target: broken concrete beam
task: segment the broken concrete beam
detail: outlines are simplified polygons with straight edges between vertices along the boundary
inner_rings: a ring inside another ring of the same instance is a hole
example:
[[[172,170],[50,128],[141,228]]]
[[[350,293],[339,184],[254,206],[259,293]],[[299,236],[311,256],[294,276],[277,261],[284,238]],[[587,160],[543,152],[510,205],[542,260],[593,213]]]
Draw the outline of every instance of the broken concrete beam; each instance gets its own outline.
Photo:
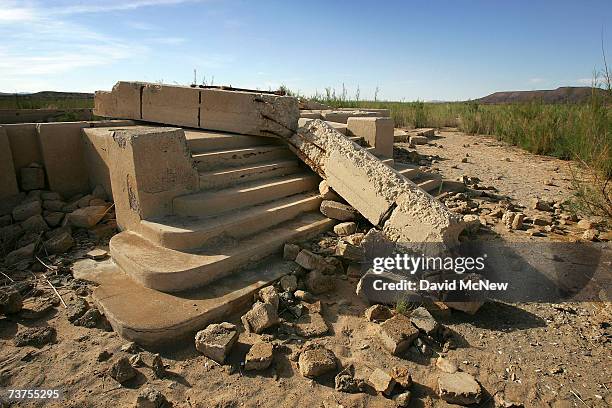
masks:
[[[374,154],[388,158],[393,158],[394,128],[394,124],[393,119],[389,118],[371,117],[352,117],[347,120],[348,134],[354,136],[362,137],[370,147],[374,147]]]
[[[184,126],[258,136],[288,136],[296,131],[299,114],[297,98],[252,92],[197,88],[138,82],[118,82],[110,92],[98,91],[95,95],[95,114],[101,116],[140,120],[177,126]]]
[[[391,115],[390,109],[386,108],[358,108],[359,110],[363,111],[376,113],[378,117],[390,117]],[[337,110],[344,111],[353,111],[357,108],[338,108]]]
[[[357,145],[322,121],[313,119],[287,140],[290,147],[302,160],[327,181],[328,185],[371,223],[381,228],[387,239],[429,254],[437,253],[458,244],[458,237],[464,227],[463,222],[442,204],[395,170],[385,164],[362,147]],[[431,242],[442,244],[432,246]]]
[[[344,111],[337,110],[329,111],[322,111],[322,115],[325,120],[330,122],[334,122],[346,124],[349,117],[377,117],[379,113],[355,109],[356,110]]]

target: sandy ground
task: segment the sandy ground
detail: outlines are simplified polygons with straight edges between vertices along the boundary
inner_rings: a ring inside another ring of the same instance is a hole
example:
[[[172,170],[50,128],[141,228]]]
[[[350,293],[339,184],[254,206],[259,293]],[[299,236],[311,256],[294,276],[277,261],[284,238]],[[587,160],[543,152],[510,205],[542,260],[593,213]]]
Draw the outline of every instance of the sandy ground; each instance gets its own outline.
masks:
[[[332,349],[344,367],[353,362],[358,376],[367,377],[376,367],[387,370],[396,365],[405,365],[411,370],[413,381],[411,407],[450,407],[436,396],[437,379],[440,372],[435,366],[436,354],[444,355],[478,380],[484,389],[483,407],[495,406],[495,398],[523,403],[525,407],[606,407],[612,405],[612,334],[609,304],[599,303],[562,304],[518,304],[486,303],[474,317],[458,312],[438,320],[452,330],[458,347],[443,354],[440,346],[433,344],[431,356],[414,350],[403,359],[389,355],[375,336],[376,324],[365,320],[362,315],[368,305],[354,294],[356,279],[339,279],[336,291],[320,296],[323,314],[330,328],[330,334],[314,340]],[[220,366],[197,352],[191,343],[178,343],[171,349],[159,350],[168,371],[164,378],[157,379],[150,368],[138,368],[139,375],[123,387],[105,374],[109,364],[117,356],[134,354],[119,350],[127,342],[113,332],[74,326],[68,322],[65,309],[59,303],[50,313],[39,319],[0,318],[0,388],[57,388],[63,392],[63,401],[19,403],[19,406],[60,406],[64,407],[133,406],[139,391],[148,385],[161,392],[177,407],[393,407],[395,402],[372,393],[348,394],[334,391],[333,374],[313,381],[301,376],[294,361],[304,339],[282,334],[282,330],[272,329],[268,332],[277,346],[272,367],[262,372],[243,372],[240,364],[257,335],[242,333],[226,365]],[[447,180],[464,175],[480,178],[482,184],[491,185],[518,204],[527,205],[533,196],[561,199],[570,196],[567,164],[558,160],[531,155],[515,148],[504,146],[490,138],[463,135],[453,131],[444,131],[434,142],[442,147],[418,146],[419,154],[440,156],[433,164]],[[53,326],[57,331],[57,342],[40,348],[15,347],[12,340],[15,334],[28,326]],[[527,239],[548,240],[552,237],[529,237],[521,231],[509,232],[502,226],[494,225],[484,233],[510,240],[517,236]],[[59,290],[69,305],[78,295],[68,286]],[[108,361],[97,361],[102,351],[113,353]],[[47,289],[44,295],[53,298],[54,294]],[[468,153],[467,163],[461,162]],[[235,316],[231,321],[240,323]]]

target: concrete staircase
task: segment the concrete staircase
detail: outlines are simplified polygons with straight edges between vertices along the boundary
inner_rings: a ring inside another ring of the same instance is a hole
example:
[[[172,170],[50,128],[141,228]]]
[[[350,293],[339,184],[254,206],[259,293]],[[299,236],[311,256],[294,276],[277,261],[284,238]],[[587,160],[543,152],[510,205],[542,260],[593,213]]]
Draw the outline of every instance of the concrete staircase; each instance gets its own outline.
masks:
[[[94,276],[99,285],[93,295],[117,331],[123,336],[144,345],[152,346],[173,341],[239,311],[251,300],[254,292],[290,271],[292,265],[280,259],[284,243],[305,240],[331,228],[336,223],[319,213],[321,199],[318,193],[319,176],[306,167],[281,141],[265,137],[236,135],[205,131],[185,130],[187,143],[198,171],[200,191],[174,198],[172,215],[140,221],[138,232],[124,231],[111,238],[110,249],[114,263],[92,267],[101,269]],[[404,165],[397,168],[400,173],[430,191],[437,187],[416,168]],[[393,159],[386,159],[385,163],[393,167]],[[350,138],[356,143],[363,144],[360,138]]]

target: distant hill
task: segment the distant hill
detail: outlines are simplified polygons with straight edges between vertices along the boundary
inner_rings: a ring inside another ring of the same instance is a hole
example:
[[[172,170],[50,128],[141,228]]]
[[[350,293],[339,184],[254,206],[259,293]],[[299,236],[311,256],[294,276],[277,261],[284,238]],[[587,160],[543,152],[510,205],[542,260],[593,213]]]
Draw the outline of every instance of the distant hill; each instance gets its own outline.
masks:
[[[593,91],[604,93],[602,89],[587,87],[560,87],[554,90],[515,91],[496,92],[485,97],[473,100],[475,102],[487,104],[521,103],[533,101],[540,101],[551,104],[560,103],[579,103],[588,99]]]
[[[66,92],[46,91],[31,93],[8,93],[0,92],[0,99],[14,98],[16,97],[22,99],[86,99],[93,99],[93,93]]]

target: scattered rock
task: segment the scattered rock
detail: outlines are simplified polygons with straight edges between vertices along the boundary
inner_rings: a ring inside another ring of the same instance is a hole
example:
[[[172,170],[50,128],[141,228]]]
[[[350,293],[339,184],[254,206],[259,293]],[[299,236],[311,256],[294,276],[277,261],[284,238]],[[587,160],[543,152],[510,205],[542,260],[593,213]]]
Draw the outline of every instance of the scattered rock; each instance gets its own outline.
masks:
[[[97,308],[91,308],[85,312],[82,316],[74,320],[72,324],[76,326],[80,326],[88,328],[93,328],[97,327],[99,322],[104,318]]]
[[[137,372],[131,364],[129,360],[125,355],[116,359],[110,367],[108,371],[109,376],[114,379],[118,382],[122,384],[130,380],[136,376]]]
[[[533,198],[530,202],[530,207],[537,210],[544,211],[552,211],[552,208],[550,203],[544,200],[537,198]]]
[[[277,308],[268,303],[256,302],[251,309],[246,314],[241,317],[241,320],[247,332],[254,332],[258,334],[267,328],[276,325],[278,322]]]
[[[220,364],[224,362],[227,355],[238,339],[238,332],[235,325],[227,322],[209,325],[205,329],[198,332],[195,337],[195,346],[198,351],[208,357]]]
[[[0,314],[13,314],[17,313],[21,311],[23,306],[23,298],[18,290],[8,289],[2,289],[0,292]]]
[[[27,219],[21,223],[21,227],[26,233],[31,232],[36,233],[48,231],[50,229],[44,219],[42,215],[39,214],[32,216]]]
[[[458,367],[451,361],[441,356],[437,358],[436,363],[436,367],[442,371],[446,373],[452,374],[458,371]]]
[[[335,281],[332,276],[325,275],[319,270],[314,270],[307,275],[305,282],[306,287],[312,294],[317,295],[333,290],[335,287]]]
[[[326,180],[322,180],[319,185],[319,191],[320,195],[323,200],[327,200],[338,201],[342,199],[338,196],[338,195],[328,184]]]
[[[582,240],[587,241],[593,241],[597,240],[598,235],[598,231],[596,229],[593,228],[585,230],[581,237]]]
[[[112,353],[107,350],[103,350],[101,351],[100,351],[97,357],[97,361],[99,362],[103,362],[108,360],[111,356],[112,358]]]
[[[363,262],[365,255],[364,249],[358,246],[349,243],[344,241],[340,241],[336,247],[336,255],[341,257],[347,260],[357,262]]]
[[[74,301],[70,304],[66,312],[68,321],[73,323],[85,314],[89,308],[88,302],[84,299],[80,297],[76,297]]]
[[[410,320],[414,326],[415,326],[420,330],[431,336],[436,334],[440,328],[440,326],[436,320],[426,308],[422,306],[414,310],[413,310],[410,316]]]
[[[348,205],[335,201],[328,200],[324,200],[321,204],[320,209],[321,213],[327,217],[333,219],[341,221],[351,221],[356,219],[359,214],[354,208]]]
[[[482,392],[480,384],[476,381],[472,375],[464,372],[457,372],[452,374],[446,373],[439,376],[438,383],[438,389],[440,398],[447,402],[454,404],[467,405],[479,403],[482,396]]]
[[[140,349],[138,345],[136,343],[132,342],[130,342],[123,344],[120,348],[120,350],[126,353],[138,353]]]
[[[394,402],[395,402],[398,407],[408,407],[409,404],[411,399],[411,393],[410,391],[406,391],[404,392],[399,394],[393,397]]]
[[[268,304],[272,305],[276,308],[278,308],[279,302],[279,296],[276,290],[273,286],[268,286],[261,289],[258,294],[261,301]]]
[[[6,255],[5,262],[8,265],[13,265],[18,263],[22,261],[28,261],[33,259],[36,246],[35,242],[15,250]]]
[[[70,232],[64,231],[57,235],[56,235],[44,242],[44,246],[49,253],[54,254],[58,254],[66,252],[76,244]]]
[[[336,375],[334,382],[336,391],[348,393],[357,393],[364,392],[367,386],[364,380],[360,379],[354,377],[354,367],[351,365]]]
[[[264,370],[268,368],[271,364],[273,359],[273,344],[264,342],[260,342],[253,345],[246,356],[245,361],[245,370]]]
[[[65,214],[62,212],[52,212],[45,215],[44,214],[44,219],[47,224],[51,227],[58,227],[62,222],[64,218]]]
[[[99,248],[95,248],[87,253],[86,256],[91,259],[97,261],[106,259],[108,257],[108,253],[106,250]]]
[[[304,377],[314,378],[329,372],[335,370],[337,365],[336,358],[333,352],[319,345],[310,345],[305,347],[305,350],[301,352],[298,361],[300,372]]]
[[[539,214],[533,217],[533,224],[539,226],[547,226],[552,224],[553,222],[553,218],[549,215]]]
[[[367,309],[364,314],[366,319],[371,322],[380,321],[384,321],[392,317],[393,315],[391,311],[388,307],[379,304],[375,304]]]
[[[404,389],[409,389],[412,385],[412,378],[410,374],[409,370],[407,366],[394,366],[391,371],[391,375],[397,384],[398,384]]]
[[[385,395],[389,396],[396,383],[392,376],[377,367],[372,373],[368,379],[368,381],[373,387],[376,391]]]
[[[94,226],[103,218],[106,213],[107,208],[104,206],[92,206],[77,209],[69,214],[68,215],[68,220],[70,224],[76,227],[86,228],[90,228]]]
[[[54,302],[48,298],[36,297],[28,299],[24,302],[23,307],[19,315],[20,318],[30,320],[36,320],[41,318],[48,314],[52,310],[54,306]]]
[[[425,136],[417,135],[413,135],[415,136],[410,136],[409,141],[410,144],[417,145],[423,145],[428,143],[428,138]]]
[[[171,404],[169,403],[164,395],[158,391],[150,387],[146,387],[140,391],[136,399],[135,408],[170,408]]]
[[[21,189],[25,191],[38,190],[45,188],[45,173],[43,168],[37,163],[31,163],[28,167],[24,167],[20,169]]]
[[[525,216],[523,213],[517,213],[514,217],[511,224],[511,229],[513,230],[517,230],[522,229]]]
[[[298,245],[288,243],[284,245],[283,256],[284,259],[290,261],[294,261],[298,255],[301,249]]]
[[[595,228],[596,224],[596,223],[590,220],[586,219],[580,219],[582,220],[578,221],[577,225],[579,228],[587,230]]]
[[[56,330],[52,327],[44,326],[46,327],[39,327],[27,328],[19,331],[15,336],[13,340],[16,347],[31,346],[40,348],[47,344],[54,342],[56,337]]]
[[[41,205],[39,201],[31,201],[17,206],[13,209],[12,213],[13,219],[17,222],[23,221],[35,215],[38,215],[42,213]]]
[[[482,225],[478,216],[474,214],[468,214],[463,216],[463,221],[465,222],[466,226],[465,231],[472,234],[477,233],[480,227]]]
[[[325,262],[324,258],[319,255],[315,254],[308,250],[305,249],[300,251],[294,261],[299,265],[308,270],[311,270],[325,268],[327,267],[327,263]]]
[[[294,292],[296,291],[298,286],[297,277],[294,275],[284,275],[280,280],[280,285],[283,291]]]
[[[357,224],[354,222],[344,222],[338,224],[334,226],[334,233],[335,233],[340,236],[345,236],[350,235],[355,233],[357,229]]]
[[[313,296],[308,292],[303,290],[296,290],[294,293],[294,297],[299,300],[309,303],[311,303],[315,300]]]
[[[401,314],[399,314],[382,323],[379,327],[378,335],[385,349],[397,356],[407,349],[418,336],[419,332],[412,324],[409,318]]]
[[[309,338],[321,336],[327,333],[329,329],[326,322],[320,313],[313,312],[309,312],[301,315],[296,321],[294,325],[297,334],[303,337]]]

